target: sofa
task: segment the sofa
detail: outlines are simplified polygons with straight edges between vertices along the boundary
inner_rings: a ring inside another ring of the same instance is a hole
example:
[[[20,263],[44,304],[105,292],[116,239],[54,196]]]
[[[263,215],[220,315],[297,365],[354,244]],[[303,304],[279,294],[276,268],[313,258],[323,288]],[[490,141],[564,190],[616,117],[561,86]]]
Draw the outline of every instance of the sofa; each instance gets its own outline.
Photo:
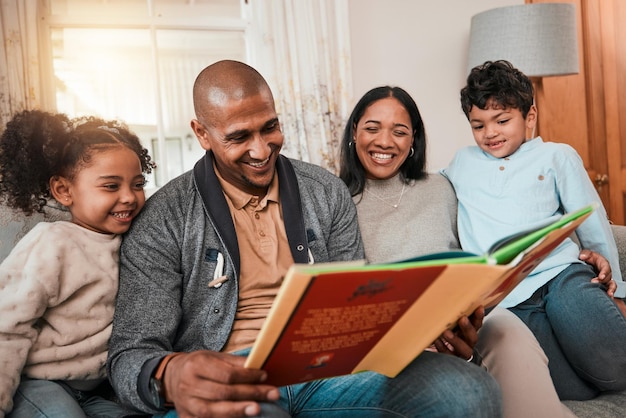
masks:
[[[622,418],[626,417],[626,392],[621,392],[617,393],[606,393],[592,400],[584,401],[563,401],[579,418]],[[626,226],[613,225],[612,229],[619,253],[620,263],[620,269],[626,280]]]
[[[16,243],[33,227],[39,222],[45,221],[52,222],[59,220],[69,220],[69,212],[55,202],[51,202],[45,207],[43,213],[36,212],[27,217],[22,211],[11,209],[4,205],[0,205],[0,262],[2,262],[10,252]]]
[[[44,213],[36,213],[31,216],[25,216],[21,213],[0,205],[0,262],[5,258],[19,239],[23,236],[37,223],[43,221],[52,221],[68,219],[68,212],[51,204],[45,208]],[[604,394],[595,399],[587,401],[566,401],[564,402],[579,418],[626,418],[626,392]],[[612,226],[613,233],[619,250],[621,271],[626,273],[626,226]]]

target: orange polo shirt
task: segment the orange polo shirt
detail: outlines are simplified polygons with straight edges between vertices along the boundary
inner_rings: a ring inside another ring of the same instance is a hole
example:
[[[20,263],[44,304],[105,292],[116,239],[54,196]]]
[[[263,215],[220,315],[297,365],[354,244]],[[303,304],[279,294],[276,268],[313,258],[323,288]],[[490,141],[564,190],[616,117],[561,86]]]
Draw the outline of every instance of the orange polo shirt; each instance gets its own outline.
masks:
[[[230,352],[252,346],[267,315],[288,268],[292,265],[293,261],[286,234],[279,196],[278,178],[276,174],[265,196],[261,198],[246,193],[225,181],[215,168],[216,174],[224,192],[234,224],[238,241],[241,262],[239,280],[239,296],[236,316],[229,339],[223,351]]]

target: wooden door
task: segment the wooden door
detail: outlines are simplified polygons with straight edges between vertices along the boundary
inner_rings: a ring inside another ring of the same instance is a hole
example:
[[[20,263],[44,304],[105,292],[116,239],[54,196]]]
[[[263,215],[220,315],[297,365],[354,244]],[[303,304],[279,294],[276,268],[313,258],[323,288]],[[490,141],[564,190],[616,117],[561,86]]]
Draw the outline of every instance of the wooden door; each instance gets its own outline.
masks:
[[[626,2],[622,0],[560,0],[576,4],[577,10],[580,71],[577,75],[557,77],[546,77],[542,79],[543,93],[537,100],[539,115],[539,132],[545,140],[568,143],[574,147],[581,156],[591,179],[595,184],[613,223],[624,225],[625,220],[626,178],[626,28]],[[527,0],[527,3],[553,2],[556,0]]]

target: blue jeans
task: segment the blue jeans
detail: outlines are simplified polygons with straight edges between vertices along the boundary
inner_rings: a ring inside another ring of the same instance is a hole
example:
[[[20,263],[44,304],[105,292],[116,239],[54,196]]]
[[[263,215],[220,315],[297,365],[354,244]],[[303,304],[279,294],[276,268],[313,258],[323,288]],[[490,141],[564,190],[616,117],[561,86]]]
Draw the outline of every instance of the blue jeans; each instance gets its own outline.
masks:
[[[103,398],[90,392],[80,391],[71,388],[62,382],[43,380],[23,379],[14,396],[14,406],[12,412],[8,414],[7,418],[117,418],[133,415],[117,403]]]
[[[607,295],[604,286],[589,281],[596,275],[591,267],[585,264],[572,264],[544,286],[539,289],[526,301],[510,309],[514,313],[532,330],[548,358],[550,372],[559,397],[563,400],[585,400],[593,398],[603,391],[617,391],[626,389],[626,320],[615,304]]]
[[[424,352],[396,377],[391,379],[377,373],[367,372],[283,387],[280,388],[281,398],[276,404],[262,404],[262,417],[332,418],[347,417],[502,417],[501,395],[497,383],[484,369],[452,356],[429,352]],[[177,417],[176,411],[170,411],[163,417],[172,418]]]

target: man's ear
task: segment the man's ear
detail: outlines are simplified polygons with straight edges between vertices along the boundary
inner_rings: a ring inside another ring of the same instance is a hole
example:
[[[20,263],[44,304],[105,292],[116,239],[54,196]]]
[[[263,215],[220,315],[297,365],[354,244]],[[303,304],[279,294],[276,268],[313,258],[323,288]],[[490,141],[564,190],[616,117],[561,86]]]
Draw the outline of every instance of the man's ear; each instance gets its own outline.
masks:
[[[52,196],[62,205],[68,207],[72,205],[72,197],[70,191],[70,183],[68,179],[64,177],[60,176],[54,176],[50,178],[49,185]]]
[[[190,124],[193,131],[201,146],[205,150],[210,150],[210,144],[207,139],[208,133],[205,127],[196,119],[192,119]]]

